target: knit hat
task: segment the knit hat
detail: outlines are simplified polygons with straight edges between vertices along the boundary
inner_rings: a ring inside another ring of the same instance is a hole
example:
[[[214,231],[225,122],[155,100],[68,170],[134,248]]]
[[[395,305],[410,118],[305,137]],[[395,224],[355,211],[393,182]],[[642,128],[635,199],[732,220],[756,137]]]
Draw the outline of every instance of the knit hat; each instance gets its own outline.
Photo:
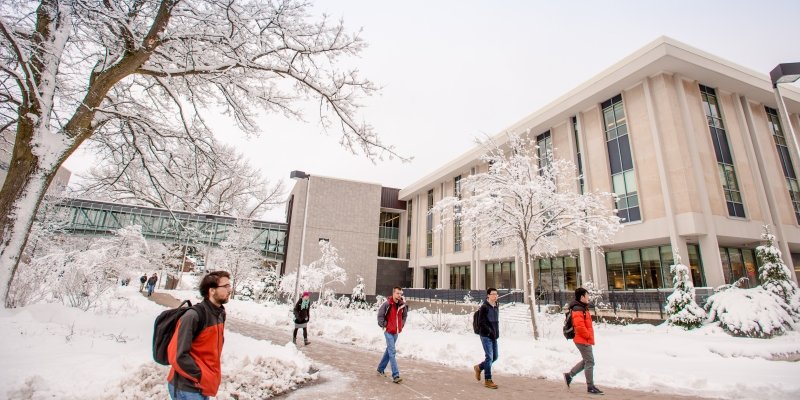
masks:
[[[310,296],[310,292],[306,291],[305,290],[302,294],[302,297]]]

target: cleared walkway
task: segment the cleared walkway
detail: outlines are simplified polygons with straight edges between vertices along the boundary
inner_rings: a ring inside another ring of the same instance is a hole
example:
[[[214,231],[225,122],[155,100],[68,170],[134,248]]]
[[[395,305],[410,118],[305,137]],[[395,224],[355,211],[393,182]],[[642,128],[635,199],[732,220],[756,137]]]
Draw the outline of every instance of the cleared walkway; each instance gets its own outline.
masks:
[[[312,337],[314,341],[308,346],[300,346],[301,351],[317,363],[320,369],[319,380],[281,397],[287,399],[324,398],[328,400],[371,399],[572,399],[599,398],[584,391],[586,387],[581,378],[569,391],[563,382],[529,378],[520,376],[495,374],[494,380],[500,387],[496,390],[484,388],[481,382],[476,381],[472,371],[455,369],[435,363],[399,357],[398,364],[404,381],[400,384],[391,383],[391,379],[378,376],[375,370],[382,353],[360,349],[354,345],[349,346]],[[291,332],[277,329],[240,320],[229,314],[225,328],[259,340],[268,340],[279,345],[291,341]],[[601,398],[616,399],[688,399],[692,398],[611,388],[597,383],[607,393]],[[170,307],[176,307],[180,302],[166,293],[154,293],[151,299],[159,304]],[[403,339],[401,334],[397,347],[402,347]],[[479,361],[480,355],[476,355],[475,362]]]

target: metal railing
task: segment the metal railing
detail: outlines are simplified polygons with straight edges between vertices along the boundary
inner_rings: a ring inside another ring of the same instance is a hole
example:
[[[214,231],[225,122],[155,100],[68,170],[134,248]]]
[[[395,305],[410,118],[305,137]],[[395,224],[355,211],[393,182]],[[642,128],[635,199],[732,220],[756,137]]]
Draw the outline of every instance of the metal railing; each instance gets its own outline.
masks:
[[[486,290],[450,289],[433,289],[403,288],[405,298],[433,302],[456,303],[464,303],[467,295],[471,297],[473,301],[482,302],[486,297]],[[498,289],[498,303],[504,304],[511,303],[522,303],[524,300],[524,294],[522,290],[514,289]]]
[[[640,312],[658,312],[661,319],[665,319],[667,298],[674,290],[670,289],[634,289],[627,291],[617,291],[613,290],[604,292],[601,297],[596,303],[602,303],[615,313],[618,311],[627,311],[632,312],[638,319]],[[553,304],[563,306],[574,300],[574,292],[570,291],[560,291],[556,292],[547,292],[537,293],[537,305],[540,311],[542,305],[546,305]],[[714,291],[710,288],[696,288],[696,302],[701,305],[705,303],[707,299]]]

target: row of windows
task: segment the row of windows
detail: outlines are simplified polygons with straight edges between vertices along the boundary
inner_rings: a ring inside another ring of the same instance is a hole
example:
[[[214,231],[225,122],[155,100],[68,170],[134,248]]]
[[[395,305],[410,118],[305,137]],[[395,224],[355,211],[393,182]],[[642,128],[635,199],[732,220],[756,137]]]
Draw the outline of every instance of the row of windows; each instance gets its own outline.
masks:
[[[580,272],[580,263],[577,257],[567,256],[563,257],[545,258],[537,260],[536,267],[537,294],[561,291],[573,291],[581,285]]]
[[[398,249],[400,226],[400,214],[396,213],[382,212],[380,214],[379,227],[378,250],[378,256],[383,257],[398,258]]]
[[[674,264],[672,247],[668,245],[614,251],[605,252],[606,268],[609,288],[622,290],[668,288],[673,287],[673,277],[669,267]],[[705,281],[698,246],[690,243],[688,247],[689,259],[689,265],[694,286],[705,286]]]
[[[796,218],[797,222],[800,223],[800,188],[790,155],[786,141],[778,115],[777,110],[765,106],[765,108],[768,120],[768,124],[772,133],[773,138],[775,142],[782,169],[786,182],[787,188]]]

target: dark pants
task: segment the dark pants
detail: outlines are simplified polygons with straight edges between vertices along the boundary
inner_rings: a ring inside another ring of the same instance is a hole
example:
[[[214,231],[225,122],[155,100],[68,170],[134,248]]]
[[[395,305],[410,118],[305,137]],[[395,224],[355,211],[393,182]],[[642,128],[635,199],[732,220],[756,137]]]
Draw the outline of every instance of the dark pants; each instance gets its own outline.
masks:
[[[303,336],[304,340],[307,341],[307,328],[305,327],[302,328]],[[297,333],[299,328],[294,328],[293,333],[293,341],[296,341]]]
[[[573,367],[569,373],[572,378],[581,372],[582,369],[585,374],[587,385],[593,386],[593,368],[595,364],[593,356],[592,345],[576,344],[576,345],[583,359]]]
[[[498,358],[498,344],[496,339],[492,339],[486,336],[480,336],[481,341],[485,354],[485,360],[479,364],[480,370],[484,371],[484,375],[486,380],[492,380],[491,366]]]

